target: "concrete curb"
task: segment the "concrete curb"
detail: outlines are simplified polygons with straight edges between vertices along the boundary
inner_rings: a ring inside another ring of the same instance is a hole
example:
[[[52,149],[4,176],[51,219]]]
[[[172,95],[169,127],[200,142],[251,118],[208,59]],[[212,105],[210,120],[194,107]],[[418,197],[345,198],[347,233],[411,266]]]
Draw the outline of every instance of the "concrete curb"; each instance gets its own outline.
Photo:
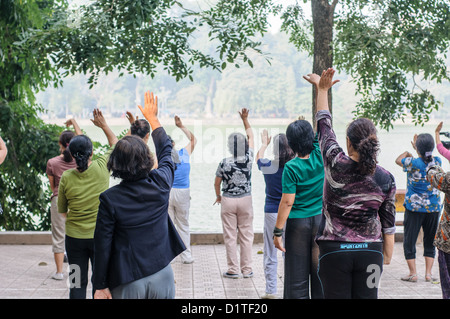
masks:
[[[5,244],[14,245],[52,245],[51,232],[49,231],[2,231],[0,234],[0,244],[5,245]],[[191,235],[191,245],[208,245],[223,244],[223,233],[192,232]],[[263,235],[260,231],[254,234],[254,243],[263,243]],[[395,242],[403,242],[403,233],[396,233],[395,238]]]

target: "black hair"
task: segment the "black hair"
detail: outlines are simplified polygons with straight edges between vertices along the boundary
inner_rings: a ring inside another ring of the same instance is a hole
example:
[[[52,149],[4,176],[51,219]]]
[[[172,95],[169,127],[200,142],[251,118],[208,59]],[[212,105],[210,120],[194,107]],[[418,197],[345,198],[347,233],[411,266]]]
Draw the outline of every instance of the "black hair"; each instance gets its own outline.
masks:
[[[247,138],[241,133],[233,133],[229,135],[228,140],[228,149],[235,159],[236,158],[240,156],[244,156],[247,152],[249,148],[249,146]]]
[[[148,122],[146,120],[142,119],[138,119],[138,120],[131,124],[130,131],[132,135],[136,135],[142,138],[144,138],[150,131],[150,126]]]
[[[88,167],[89,158],[92,154],[93,150],[93,146],[92,142],[88,136],[84,135],[77,135],[71,139],[69,146],[70,153],[75,160],[77,164],[77,169],[81,172],[85,171]]]
[[[175,167],[175,171],[181,162],[178,151],[174,148],[172,148],[171,155],[173,163],[174,161]],[[167,135],[173,147],[175,144],[175,143],[173,139],[172,139],[170,135]]]
[[[358,152],[359,158],[357,170],[361,175],[374,175],[378,161],[377,158],[380,148],[379,141],[378,141],[376,128],[372,121],[366,118],[359,118],[350,123],[347,129],[347,135],[353,148]]]
[[[313,151],[314,147],[314,133],[313,129],[311,125],[308,121],[304,120],[296,120],[287,127],[286,131],[286,135],[288,143],[293,152],[299,156],[303,157],[309,154]]]
[[[286,135],[282,133],[281,133],[274,136],[273,141],[273,146],[275,158],[279,165],[279,167],[284,167],[285,164],[293,158],[295,157],[295,155],[293,151],[289,145],[288,142]]]
[[[59,143],[66,149],[62,152],[63,158],[63,160],[66,162],[70,162],[74,159],[73,158],[70,153],[70,151],[68,147],[71,140],[75,135],[76,134],[72,131],[68,130],[61,132],[59,139]]]
[[[427,164],[433,161],[433,157],[432,153],[434,149],[435,145],[434,139],[432,135],[427,133],[422,133],[417,136],[416,144],[416,148],[421,157],[426,164]]]
[[[154,162],[153,158],[148,147],[141,138],[132,135],[130,136],[126,136],[118,141],[108,160],[107,167],[113,177],[118,177],[125,181],[136,181],[141,179],[147,177],[152,168],[153,168]]]

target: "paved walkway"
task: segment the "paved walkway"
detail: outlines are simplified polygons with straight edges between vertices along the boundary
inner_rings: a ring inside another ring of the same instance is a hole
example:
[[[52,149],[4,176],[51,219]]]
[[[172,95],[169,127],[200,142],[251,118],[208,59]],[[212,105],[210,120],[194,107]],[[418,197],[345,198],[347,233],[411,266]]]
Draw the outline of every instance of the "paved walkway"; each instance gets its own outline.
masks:
[[[177,258],[172,264],[176,282],[176,299],[259,299],[265,292],[265,283],[263,269],[263,263],[262,244],[255,244],[253,248],[255,277],[251,278],[231,279],[221,277],[226,265],[225,247],[221,245],[195,245],[191,247],[195,260],[194,264],[182,264]],[[59,281],[51,279],[54,268],[53,256],[50,245],[0,245],[0,299],[39,299],[43,298],[68,299],[68,288],[65,280]],[[418,282],[413,283],[401,281],[400,278],[408,273],[406,263],[403,256],[402,243],[398,242],[395,245],[395,253],[391,264],[384,267],[379,293],[379,299],[441,299],[441,293],[440,284],[425,282],[424,278],[425,268],[423,257],[417,258],[417,265],[419,277]],[[282,296],[283,284],[283,266],[281,253],[279,253],[280,261],[278,269],[279,279],[279,295]],[[438,267],[436,258],[433,270],[434,276],[439,277]],[[419,243],[417,256],[422,256],[422,248]]]

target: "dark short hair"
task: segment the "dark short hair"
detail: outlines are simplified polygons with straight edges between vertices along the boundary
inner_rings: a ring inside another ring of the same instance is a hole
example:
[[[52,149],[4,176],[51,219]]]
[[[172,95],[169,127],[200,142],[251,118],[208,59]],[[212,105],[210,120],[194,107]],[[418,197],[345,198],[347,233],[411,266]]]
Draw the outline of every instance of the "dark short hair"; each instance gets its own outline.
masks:
[[[142,138],[144,138],[150,131],[150,126],[148,122],[146,120],[142,119],[137,119],[132,125],[131,123],[130,131],[132,135],[136,135]]]
[[[286,135],[289,145],[294,152],[298,155],[303,157],[309,154],[313,151],[314,147],[314,133],[313,129],[311,125],[308,121],[304,120],[297,120],[287,126]]]
[[[285,164],[289,161],[295,157],[295,155],[293,151],[289,145],[288,142],[286,135],[282,133],[275,135],[273,139],[273,146],[275,158],[278,162],[280,167],[284,167]]]
[[[108,170],[112,172],[111,176],[120,178],[125,181],[135,181],[147,177],[154,164],[154,162],[148,147],[141,138],[132,135],[130,136],[126,136],[119,140],[115,146],[114,149],[110,155],[107,165]]]
[[[235,158],[239,156],[244,156],[247,152],[249,148],[249,146],[247,138],[241,133],[231,133],[228,138],[228,147],[229,151]]]
[[[70,153],[75,160],[77,165],[77,169],[81,172],[85,171],[88,167],[89,158],[92,154],[93,150],[93,145],[91,140],[88,136],[84,135],[77,135],[72,138],[69,144],[69,149]]]

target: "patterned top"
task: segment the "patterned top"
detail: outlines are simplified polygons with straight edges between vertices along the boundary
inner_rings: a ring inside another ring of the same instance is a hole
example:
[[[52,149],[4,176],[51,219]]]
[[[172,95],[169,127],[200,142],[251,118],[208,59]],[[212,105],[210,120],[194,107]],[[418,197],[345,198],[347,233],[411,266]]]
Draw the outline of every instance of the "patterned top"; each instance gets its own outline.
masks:
[[[347,156],[337,142],[335,134],[332,128],[332,119],[329,111],[318,111],[317,116],[317,124],[320,144],[325,170],[325,177],[323,198],[322,221],[316,239],[321,240],[352,242],[382,242],[382,234],[395,234],[395,199],[396,187],[394,177],[386,170],[378,166],[373,176],[364,176],[356,173],[357,163]]]
[[[229,157],[222,160],[219,165],[216,172],[216,176],[222,178],[222,188],[223,196],[228,197],[243,197],[251,194],[251,174],[254,155],[253,149],[249,148],[245,156],[241,156],[236,158],[232,157]]]
[[[434,241],[434,245],[440,250],[450,255],[450,187],[450,172],[447,173],[443,171],[442,167],[436,165],[429,168],[427,175],[427,179],[433,187],[445,193],[444,208],[438,227]]]
[[[432,161],[427,164],[420,158],[407,157],[402,159],[403,169],[407,174],[407,188],[404,205],[407,210],[414,212],[421,212],[425,213],[434,212],[440,212],[442,208],[439,190],[436,189],[430,185],[426,178],[426,173],[429,167],[436,165],[441,166],[441,159],[438,157],[434,157]]]

